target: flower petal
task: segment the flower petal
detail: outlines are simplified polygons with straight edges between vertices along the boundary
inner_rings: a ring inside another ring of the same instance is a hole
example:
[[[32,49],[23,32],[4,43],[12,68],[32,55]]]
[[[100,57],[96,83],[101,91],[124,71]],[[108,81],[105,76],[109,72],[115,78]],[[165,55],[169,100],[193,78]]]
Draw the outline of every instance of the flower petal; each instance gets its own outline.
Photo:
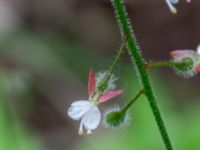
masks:
[[[168,0],[171,2],[169,3],[176,4],[180,1],[178,0]]]
[[[86,100],[81,100],[73,102],[68,110],[67,115],[68,113],[68,116],[75,120],[79,120],[90,108],[92,104],[92,103]]]
[[[197,52],[200,56],[200,43],[197,47]]]
[[[200,73],[200,64],[198,64],[195,68],[195,72]]]
[[[88,92],[90,97],[93,96],[95,89],[96,83],[95,78],[95,74],[93,70],[90,70],[89,78],[88,83]]]
[[[80,125],[78,133],[79,135],[83,135],[84,131],[83,130],[83,124],[84,123],[80,122]]]
[[[178,1],[166,0],[165,0],[170,10],[173,14],[176,14],[177,13],[177,9],[172,5],[178,3],[176,2]],[[172,3],[173,3],[174,4],[172,4]]]
[[[171,52],[170,51],[170,56],[173,58],[179,58],[181,57],[194,56],[198,54],[194,51],[190,50],[175,50]]]
[[[99,102],[101,103],[113,98],[120,95],[125,91],[123,90],[112,90],[114,91],[110,91],[106,93],[99,98]]]
[[[87,129],[87,133],[89,134],[92,132],[90,131],[96,129],[99,125],[101,118],[101,114],[98,108],[95,104],[93,104],[88,111],[83,117],[81,121],[86,129]]]

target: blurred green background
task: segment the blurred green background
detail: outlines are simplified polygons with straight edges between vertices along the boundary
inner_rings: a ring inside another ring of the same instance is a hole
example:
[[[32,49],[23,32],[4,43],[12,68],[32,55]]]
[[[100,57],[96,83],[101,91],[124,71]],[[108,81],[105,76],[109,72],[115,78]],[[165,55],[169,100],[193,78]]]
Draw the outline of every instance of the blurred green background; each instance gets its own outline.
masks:
[[[111,63],[116,50],[119,46],[120,40],[120,36],[117,24],[114,18],[113,10],[108,0],[17,0],[0,0],[0,150],[100,150],[104,149],[115,150],[164,150],[164,145],[162,141],[146,98],[144,96],[139,99],[132,108],[131,114],[132,118],[130,126],[127,128],[116,132],[106,129],[101,126],[89,136],[80,136],[77,134],[79,123],[72,120],[65,114],[72,101],[79,99],[87,99],[87,83],[90,67],[97,71],[105,70]],[[127,0],[126,3],[131,20],[134,25],[136,35],[143,54],[146,60],[169,60],[169,52],[175,49],[195,49],[200,42],[200,2],[194,0],[191,4],[187,4],[182,0],[177,6],[179,13],[172,16],[163,0],[148,1],[142,0]],[[200,122],[199,118],[200,110],[200,95],[199,91],[200,87],[200,75],[187,80],[177,76],[170,68],[155,68],[150,71],[152,77],[152,81],[157,100],[160,105],[167,126],[172,140],[177,150],[200,150]],[[102,111],[117,104],[122,105],[133,97],[137,92],[140,87],[134,70],[129,60],[128,54],[125,53],[120,65],[116,68],[116,74],[119,76],[118,87],[126,90],[124,95],[100,106]]]

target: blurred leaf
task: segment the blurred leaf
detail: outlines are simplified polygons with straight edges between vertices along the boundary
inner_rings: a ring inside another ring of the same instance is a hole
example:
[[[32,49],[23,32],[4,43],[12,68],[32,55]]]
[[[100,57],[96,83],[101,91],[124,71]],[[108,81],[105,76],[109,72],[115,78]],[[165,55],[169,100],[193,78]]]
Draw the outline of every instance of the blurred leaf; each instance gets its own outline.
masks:
[[[26,130],[22,123],[18,118],[14,108],[7,99],[5,93],[4,85],[5,75],[3,72],[1,72],[0,77],[0,122],[0,150],[40,150],[41,148],[37,140],[29,135]]]

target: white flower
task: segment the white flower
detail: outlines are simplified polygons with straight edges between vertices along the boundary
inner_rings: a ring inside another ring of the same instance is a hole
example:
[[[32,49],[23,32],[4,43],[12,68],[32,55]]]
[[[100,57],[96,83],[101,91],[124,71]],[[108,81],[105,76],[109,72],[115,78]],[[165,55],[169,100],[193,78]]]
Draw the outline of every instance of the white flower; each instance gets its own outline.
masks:
[[[170,10],[173,14],[176,14],[177,12],[177,10],[174,6],[174,4],[176,4],[180,1],[178,0],[165,0]]]
[[[72,103],[70,108],[68,110],[68,114],[72,119],[76,120],[80,120],[79,134],[82,135],[84,131],[83,132],[84,127],[87,131],[87,134],[91,134],[91,131],[97,128],[100,122],[101,118],[101,114],[97,106],[93,103],[89,101],[85,100],[79,100]]]
[[[197,51],[196,49],[198,55],[200,55],[200,43],[197,47]]]
[[[91,131],[97,128],[99,125],[101,118],[101,114],[97,106],[98,105],[101,103],[105,102],[117,96],[121,95],[124,91],[125,90],[110,90],[104,93],[100,93],[97,91],[96,90],[96,80],[95,73],[91,70],[90,72],[88,84],[88,90],[89,100],[78,100],[72,103],[70,107],[67,112],[68,116],[75,120],[79,121],[80,119],[80,123],[79,134],[81,135],[83,134],[83,130],[85,129],[87,130],[87,134],[91,134]]]
[[[179,2],[179,0],[165,0],[170,10],[173,14],[176,14],[177,13],[177,9],[173,6]],[[190,0],[186,0],[186,2],[190,3],[192,1]]]

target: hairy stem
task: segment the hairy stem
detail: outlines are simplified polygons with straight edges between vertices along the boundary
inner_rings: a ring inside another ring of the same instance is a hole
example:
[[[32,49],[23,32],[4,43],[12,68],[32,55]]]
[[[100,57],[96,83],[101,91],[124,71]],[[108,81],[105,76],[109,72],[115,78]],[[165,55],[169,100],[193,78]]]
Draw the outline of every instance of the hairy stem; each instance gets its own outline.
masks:
[[[147,97],[154,116],[158,126],[160,132],[164,142],[167,150],[173,150],[173,147],[168,134],[159,108],[154,95],[148,73],[145,66],[145,63],[140,53],[136,43],[136,40],[132,32],[132,28],[129,22],[127,17],[127,13],[123,4],[124,3],[123,0],[112,0],[113,5],[116,13],[118,22],[120,26],[122,33],[122,35],[127,35],[128,38],[127,43],[127,47],[131,56],[131,59],[136,66],[136,68],[139,73],[140,79],[141,79],[144,90]]]
[[[124,112],[126,112],[138,98],[143,94],[144,94],[144,90],[142,90],[144,89],[140,90],[134,98],[127,104],[125,106],[122,110]]]
[[[126,34],[123,38],[122,43],[118,51],[116,56],[115,57],[113,62],[109,69],[107,74],[108,74],[109,77],[112,73],[115,67],[119,61],[120,58],[123,53],[124,49],[125,49],[127,40],[127,37]]]
[[[123,39],[120,47],[117,51],[117,53],[113,61],[113,62],[107,71],[105,78],[104,77],[98,86],[98,88],[101,92],[105,92],[103,91],[107,88],[107,84],[115,68],[121,57],[126,46],[127,38],[127,36],[123,36]]]
[[[187,67],[191,65],[191,62],[186,62],[188,61],[183,62],[179,62],[169,61],[159,61],[157,62],[153,62],[145,63],[145,65],[147,68],[154,67],[183,67],[181,68],[186,67]]]

